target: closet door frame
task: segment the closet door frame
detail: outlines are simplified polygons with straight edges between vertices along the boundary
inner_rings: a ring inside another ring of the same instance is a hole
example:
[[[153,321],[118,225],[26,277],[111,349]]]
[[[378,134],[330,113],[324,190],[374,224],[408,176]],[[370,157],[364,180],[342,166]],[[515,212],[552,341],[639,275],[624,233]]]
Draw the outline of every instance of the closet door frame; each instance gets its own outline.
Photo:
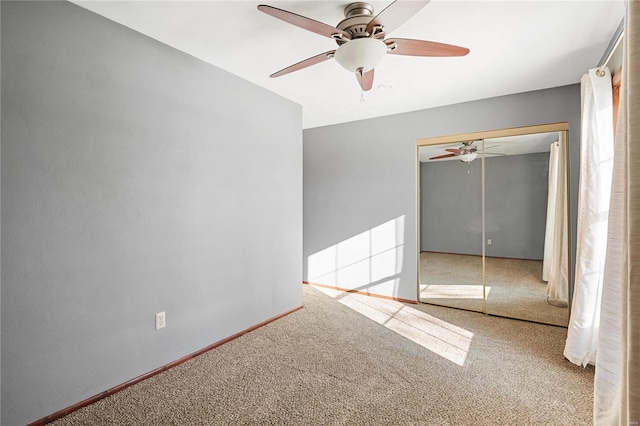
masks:
[[[569,126],[568,122],[555,123],[509,128],[474,132],[432,137],[420,138],[416,140],[416,223],[417,271],[416,300],[420,301],[420,264],[421,220],[420,203],[421,191],[420,184],[421,180],[420,171],[420,148],[425,146],[458,143],[474,140],[482,140],[482,146],[484,152],[484,140],[496,138],[517,136],[540,133],[565,132],[565,158],[566,176],[568,180],[570,175],[569,162],[569,149],[568,145],[569,137]],[[485,284],[486,280],[485,271],[485,242],[483,239],[482,250],[482,274],[483,296],[483,313],[487,314],[486,305]],[[483,163],[482,170],[482,202],[483,206],[482,233],[485,239],[484,200],[484,154],[481,159]],[[572,295],[573,279],[573,272],[569,266],[568,270],[569,294]],[[571,244],[570,231],[571,225],[570,220],[567,229],[568,254],[571,253]],[[570,202],[567,202],[567,216],[571,218]],[[569,184],[567,185],[567,201],[571,200]],[[571,300],[569,300],[569,314],[571,309]]]

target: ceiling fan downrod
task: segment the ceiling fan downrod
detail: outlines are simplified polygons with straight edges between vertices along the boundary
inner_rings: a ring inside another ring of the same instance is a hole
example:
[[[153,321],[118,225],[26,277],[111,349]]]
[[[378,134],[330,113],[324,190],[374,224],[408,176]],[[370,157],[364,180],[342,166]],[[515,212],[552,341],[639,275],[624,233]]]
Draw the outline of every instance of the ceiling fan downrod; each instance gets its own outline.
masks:
[[[374,9],[371,5],[365,2],[355,2],[351,3],[345,7],[344,12],[345,18],[350,18],[354,16],[358,16],[363,15],[373,16]]]

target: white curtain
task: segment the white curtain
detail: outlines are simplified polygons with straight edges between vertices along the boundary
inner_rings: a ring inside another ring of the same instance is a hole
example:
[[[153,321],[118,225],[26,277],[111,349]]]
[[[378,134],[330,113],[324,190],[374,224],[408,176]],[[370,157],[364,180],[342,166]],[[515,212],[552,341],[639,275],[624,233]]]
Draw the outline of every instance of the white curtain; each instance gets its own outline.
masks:
[[[550,274],[552,257],[553,255],[553,240],[555,220],[555,204],[557,185],[557,150],[555,147],[559,144],[556,142],[550,146],[549,168],[548,181],[548,190],[547,209],[545,233],[544,247],[542,280],[548,282]]]
[[[568,301],[568,273],[567,198],[566,160],[565,155],[566,137],[563,131],[559,141],[551,145],[550,149],[547,214],[543,263],[543,280],[548,282],[547,293],[548,299],[556,305],[566,305]]]
[[[607,69],[599,70],[593,69],[582,77],[582,109],[581,154],[577,220],[576,263],[574,293],[567,339],[564,352],[565,357],[575,364],[584,365],[595,362],[600,316],[600,309],[607,239],[607,231],[613,160],[613,112],[611,75]]]
[[[640,81],[637,71],[640,67],[640,2],[629,1],[627,5],[620,104],[617,123],[613,181],[610,210],[607,248],[598,349],[594,390],[594,425],[638,425],[640,421],[640,272],[638,268],[640,256],[640,148],[640,121],[637,116],[640,109]]]

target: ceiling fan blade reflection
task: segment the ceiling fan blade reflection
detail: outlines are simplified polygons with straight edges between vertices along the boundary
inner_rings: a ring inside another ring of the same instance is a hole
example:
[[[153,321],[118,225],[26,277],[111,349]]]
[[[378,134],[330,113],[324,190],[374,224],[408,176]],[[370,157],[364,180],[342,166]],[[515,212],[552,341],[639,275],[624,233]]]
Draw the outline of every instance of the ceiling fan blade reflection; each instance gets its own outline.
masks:
[[[356,71],[356,77],[363,91],[369,91],[373,87],[374,75],[374,69],[370,69],[372,70],[366,72],[362,74],[358,71]]]
[[[332,58],[335,50],[325,52],[315,56],[306,59],[283,69],[277,72],[270,75],[271,78],[274,78],[291,73],[308,67],[325,61]]]
[[[469,53],[469,49],[463,47],[430,41],[411,39],[405,39],[394,38],[385,40],[385,45],[392,46],[395,42],[395,48],[391,48],[388,52],[389,54],[415,56],[440,57],[449,57],[464,56]]]
[[[448,148],[444,150],[448,152],[458,153],[458,154],[462,153],[462,150],[460,149]]]
[[[446,158],[455,157],[459,155],[457,154],[444,154],[446,155],[442,155],[429,158],[429,160],[433,160]]]
[[[485,147],[484,150],[486,151],[490,149],[492,149],[503,145],[501,144],[496,144],[498,145],[494,145],[487,147]]]
[[[349,40],[350,38],[349,34],[343,31],[331,26],[315,20],[291,12],[262,4],[257,7],[260,11],[291,24],[323,36],[331,38],[334,38],[334,35],[338,34]]]
[[[413,16],[421,9],[428,4],[430,0],[410,0],[406,1],[396,0],[383,10],[368,23],[366,30],[370,35],[375,26],[384,26],[384,34],[388,34],[397,28]]]

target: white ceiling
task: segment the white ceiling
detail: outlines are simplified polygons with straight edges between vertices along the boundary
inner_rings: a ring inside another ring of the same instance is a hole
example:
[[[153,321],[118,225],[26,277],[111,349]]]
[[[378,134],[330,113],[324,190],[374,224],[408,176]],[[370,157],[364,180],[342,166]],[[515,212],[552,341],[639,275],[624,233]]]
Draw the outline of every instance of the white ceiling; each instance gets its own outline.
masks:
[[[374,88],[365,94],[364,103],[356,79],[332,60],[274,79],[268,77],[272,73],[309,57],[336,48],[335,41],[275,19],[257,10],[258,1],[73,1],[86,8],[279,94],[303,106],[303,127],[308,128],[393,114],[502,95],[578,83],[582,74],[597,64],[624,15],[624,0],[540,1],[433,0],[417,14],[391,33],[390,37],[422,39],[467,47],[471,52],[466,57],[434,58],[388,55],[376,69]],[[343,18],[343,9],[350,1],[265,1],[263,2],[334,26]],[[372,1],[376,14],[383,10],[391,1]],[[392,84],[391,90],[379,89],[380,84]]]
[[[550,132],[498,138],[485,139],[484,143],[485,153],[485,157],[493,157],[497,154],[506,155],[519,155],[535,153],[549,152],[551,144],[559,140],[558,132]],[[447,144],[424,146],[420,147],[420,162],[430,162],[459,161],[459,158],[453,157],[435,160],[428,160],[432,157],[447,154],[445,148],[459,148],[464,145],[460,142]],[[478,161],[482,150],[482,141],[474,142],[478,150]]]

